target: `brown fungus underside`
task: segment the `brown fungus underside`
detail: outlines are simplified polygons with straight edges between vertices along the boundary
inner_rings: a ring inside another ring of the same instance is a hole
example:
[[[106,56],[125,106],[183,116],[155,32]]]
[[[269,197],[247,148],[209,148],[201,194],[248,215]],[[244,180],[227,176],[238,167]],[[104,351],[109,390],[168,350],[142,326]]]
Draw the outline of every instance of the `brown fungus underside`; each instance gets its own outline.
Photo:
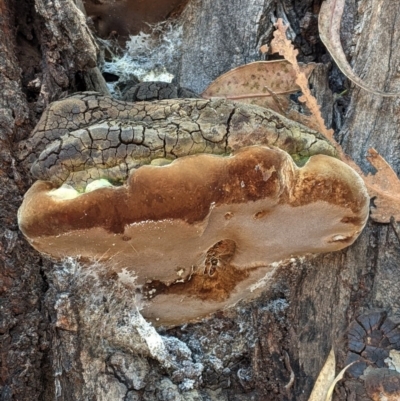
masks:
[[[58,259],[74,257],[90,264],[98,260],[114,276],[128,272],[133,276],[145,299],[143,315],[157,324],[172,325],[192,321],[256,295],[264,288],[274,270],[280,263],[292,257],[341,249],[353,243],[362,229],[368,216],[369,199],[362,180],[352,169],[336,158],[336,151],[321,135],[268,109],[224,100],[182,99],[129,103],[87,92],[51,104],[43,114],[31,137],[22,144],[24,161],[38,180],[25,195],[18,217],[21,230],[36,250]],[[105,178],[118,185],[94,189],[91,185]]]
[[[143,288],[143,293],[148,300],[143,310],[144,316],[159,324],[174,325],[203,317],[212,312],[229,306],[244,298],[252,298],[261,290],[275,263],[292,257],[313,253],[335,251],[351,244],[363,228],[368,215],[368,197],[362,181],[353,170],[337,159],[323,155],[312,156],[304,167],[298,168],[286,152],[262,146],[251,146],[238,151],[230,157],[204,154],[183,157],[165,166],[143,166],[132,173],[125,186],[102,188],[65,201],[53,195],[54,186],[49,182],[37,181],[26,194],[19,212],[19,223],[22,231],[36,249],[55,258],[71,256],[88,260],[101,260],[117,273],[125,269],[137,277],[137,284]]]

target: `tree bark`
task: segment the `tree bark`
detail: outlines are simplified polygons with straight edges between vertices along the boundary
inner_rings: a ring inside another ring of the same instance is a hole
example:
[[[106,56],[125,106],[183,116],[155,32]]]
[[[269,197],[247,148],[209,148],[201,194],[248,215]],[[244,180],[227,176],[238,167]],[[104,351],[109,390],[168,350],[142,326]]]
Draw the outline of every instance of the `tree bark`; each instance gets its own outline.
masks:
[[[400,334],[396,326],[400,311],[400,229],[398,223],[378,224],[370,221],[357,242],[344,251],[294,260],[277,271],[261,297],[250,303],[242,303],[201,322],[159,331],[163,344],[158,352],[150,349],[140,330],[147,329],[147,339],[156,334],[141,321],[128,290],[105,275],[86,276],[75,262],[52,263],[31,248],[18,230],[17,209],[32,180],[20,158],[20,142],[28,138],[44,109],[50,102],[80,90],[96,90],[107,94],[107,88],[97,68],[97,45],[74,1],[70,0],[0,0],[0,182],[0,333],[1,349],[0,400],[229,400],[307,400],[332,345],[338,358],[337,371],[355,358],[363,361],[351,369],[335,392],[335,400],[371,400],[379,383],[361,376],[367,365],[380,374],[390,350],[400,350]],[[178,83],[199,93],[218,76],[233,67],[262,58],[258,46],[270,41],[276,17],[282,17],[291,24],[289,34],[300,51],[300,60],[331,62],[318,39],[316,22],[321,0],[240,1],[204,0],[192,0],[181,16],[183,31],[182,54],[176,67]],[[321,68],[313,82],[317,98],[329,100],[323,106],[325,119],[337,129],[337,137],[347,153],[366,171],[373,171],[364,157],[369,147],[375,147],[399,175],[400,169],[399,101],[395,98],[382,98],[351,86],[334,66]],[[366,0],[347,0],[342,27],[342,39],[345,50],[356,72],[372,86],[390,91],[400,90],[398,67],[399,55],[397,22],[400,17],[400,1]],[[389,340],[374,347],[375,362],[367,349],[357,352],[351,343],[357,324],[364,330],[360,342],[382,335]],[[348,93],[332,101],[327,81],[336,93],[348,87]]]
[[[18,205],[26,188],[26,179],[23,172],[19,171],[13,147],[33,126],[35,122],[29,120],[29,109],[27,101],[22,91],[20,79],[21,70],[17,55],[16,34],[14,22],[14,11],[9,2],[0,1],[0,30],[2,34],[0,42],[0,85],[2,89],[0,96],[0,179],[1,183],[0,208],[1,229],[0,256],[1,309],[0,324],[1,357],[0,398],[4,400],[38,398],[43,388],[43,375],[41,371],[44,351],[46,347],[44,318],[40,310],[42,297],[44,292],[44,282],[40,272],[40,258],[26,243],[19,232],[16,217]]]

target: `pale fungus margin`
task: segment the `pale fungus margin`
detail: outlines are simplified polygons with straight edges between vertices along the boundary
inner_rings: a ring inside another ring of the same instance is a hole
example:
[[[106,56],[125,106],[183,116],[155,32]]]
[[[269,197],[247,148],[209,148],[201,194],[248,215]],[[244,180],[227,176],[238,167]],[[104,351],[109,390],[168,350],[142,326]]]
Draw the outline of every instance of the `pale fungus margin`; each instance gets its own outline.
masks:
[[[84,261],[99,260],[114,273],[125,271],[132,272],[145,300],[142,312],[145,317],[156,324],[170,326],[196,320],[235,304],[240,300],[255,298],[263,289],[265,280],[279,262],[303,255],[335,251],[348,246],[355,241],[367,221],[369,209],[369,198],[363,181],[353,169],[334,157],[318,154],[310,157],[302,167],[298,167],[288,153],[275,147],[253,144],[226,154],[209,154],[203,153],[180,157],[169,163],[150,163],[133,170],[124,185],[112,186],[106,181],[92,181],[82,194],[71,187],[58,185],[49,181],[36,181],[26,194],[18,215],[20,229],[35,249],[54,258],[75,257]]]

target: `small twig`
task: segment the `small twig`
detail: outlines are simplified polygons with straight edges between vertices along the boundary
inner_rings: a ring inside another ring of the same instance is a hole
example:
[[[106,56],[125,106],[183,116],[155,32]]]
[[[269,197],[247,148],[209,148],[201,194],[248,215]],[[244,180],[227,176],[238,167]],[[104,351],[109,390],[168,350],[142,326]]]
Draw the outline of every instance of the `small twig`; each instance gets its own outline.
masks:
[[[269,92],[276,104],[278,108],[282,114],[283,115],[285,115],[284,108],[283,108],[281,103],[277,94],[271,90],[268,86],[264,86],[265,89]],[[287,93],[289,93],[288,91]]]
[[[250,98],[267,97],[274,97],[274,96],[290,94],[294,93],[294,91],[293,90],[283,91],[279,92],[279,94],[272,92],[265,86],[265,87],[269,93],[253,93],[237,95],[217,96],[209,96],[203,95],[204,100],[205,99],[225,99],[234,100]]]
[[[130,243],[129,244],[134,251],[135,251],[138,256],[139,254],[139,253],[134,246]]]
[[[290,372],[290,379],[288,383],[283,387],[287,390],[288,390],[293,386],[295,379],[295,375],[290,363],[290,359],[288,353],[284,350],[283,349],[283,353],[285,365],[286,369]]]

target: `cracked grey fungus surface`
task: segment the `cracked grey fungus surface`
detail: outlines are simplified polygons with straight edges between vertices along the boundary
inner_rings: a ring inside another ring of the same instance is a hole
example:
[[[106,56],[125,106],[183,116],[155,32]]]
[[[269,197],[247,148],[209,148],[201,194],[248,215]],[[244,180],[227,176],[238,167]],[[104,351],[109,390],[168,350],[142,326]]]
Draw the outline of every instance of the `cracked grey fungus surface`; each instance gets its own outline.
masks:
[[[243,299],[252,299],[264,289],[279,263],[293,257],[341,249],[354,242],[368,219],[369,199],[363,180],[349,167],[334,157],[336,150],[317,133],[264,108],[221,100],[175,99],[152,102],[128,103],[90,93],[82,93],[52,104],[44,113],[32,136],[25,144],[25,162],[32,165],[32,174],[38,179],[26,194],[18,214],[20,228],[34,248],[54,258],[74,257],[89,261],[100,261],[116,274],[132,274],[142,294],[144,302],[143,315],[156,324],[170,326],[200,319],[216,311],[233,305]]]
[[[318,133],[265,108],[222,100],[182,99],[171,99],[162,101],[129,103],[87,92],[53,103],[43,114],[31,137],[25,144],[24,155],[35,178],[52,182],[59,186],[63,183],[69,184],[81,191],[92,181],[103,178],[116,184],[125,182],[131,172],[141,166],[162,160],[166,163],[180,157],[203,153],[219,155],[228,155],[244,146],[259,145],[274,146],[284,150],[291,155],[295,162],[301,164],[314,154],[336,155],[334,147],[330,144]]]

